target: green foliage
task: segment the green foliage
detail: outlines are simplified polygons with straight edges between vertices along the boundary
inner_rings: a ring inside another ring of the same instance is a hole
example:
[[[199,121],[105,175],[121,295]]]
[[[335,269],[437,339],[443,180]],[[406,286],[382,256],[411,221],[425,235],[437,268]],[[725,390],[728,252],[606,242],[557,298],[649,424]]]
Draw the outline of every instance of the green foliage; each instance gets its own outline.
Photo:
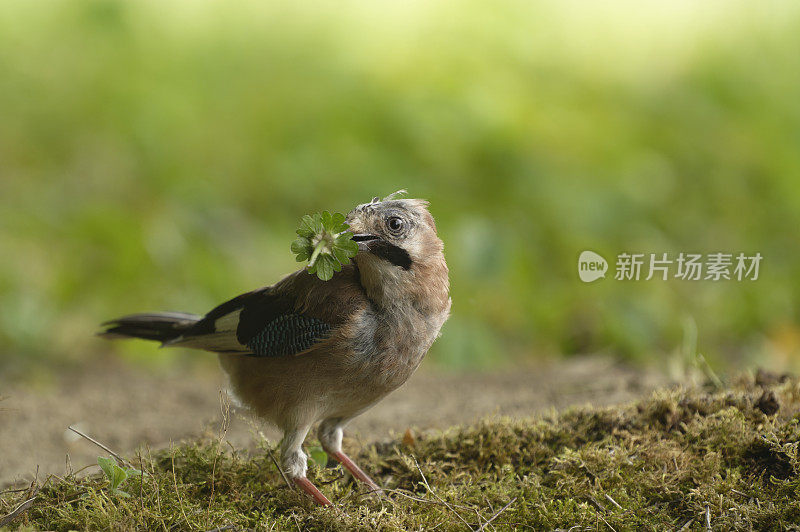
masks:
[[[118,488],[131,476],[141,476],[142,472],[134,468],[124,468],[118,465],[114,458],[106,457],[98,457],[98,464],[105,475],[109,483],[109,492],[113,495],[117,495],[123,497],[130,497],[129,494]]]
[[[358,253],[358,246],[352,239],[353,234],[347,230],[349,226],[345,222],[345,216],[338,212],[332,215],[328,210],[312,215],[306,215],[302,218],[300,226],[296,232],[299,237],[291,244],[291,250],[296,256],[297,262],[309,261],[307,269],[310,274],[316,273],[319,278],[324,281],[330,280],[335,272],[341,271],[342,265],[346,264]]]
[[[401,187],[430,202],[451,271],[453,312],[428,361],[454,367],[494,366],[554,354],[608,350],[633,360],[662,359],[681,343],[683,318],[695,318],[699,348],[711,365],[791,361],[800,344],[800,253],[796,229],[800,224],[800,76],[800,12],[797,3],[782,2],[760,10],[738,0],[714,4],[595,2],[577,9],[569,2],[534,3],[517,0],[380,4],[358,0],[343,8],[338,3],[180,2],[91,0],[42,6],[32,2],[0,2],[0,346],[3,373],[16,363],[43,369],[110,351],[139,360],[208,359],[137,342],[110,344],[92,337],[98,322],[134,311],[171,309],[202,313],[236,294],[273,282],[296,267],[285,240],[302,214],[326,209],[342,211]],[[757,282],[601,281],[587,286],[576,280],[576,256],[589,248],[611,261],[618,252],[762,252],[762,276]]]
[[[306,496],[289,488],[274,467],[265,446],[255,453],[234,450],[216,440],[202,440],[136,458],[146,476],[129,479],[131,498],[109,497],[106,479],[100,476],[52,478],[38,487],[38,501],[11,525],[42,530],[161,530],[173,528],[207,530],[223,527],[250,529],[366,530],[477,529],[491,518],[497,530],[529,529],[702,530],[708,520],[714,530],[783,530],[800,521],[800,380],[762,374],[756,379],[745,376],[734,385],[713,393],[702,390],[662,390],[634,404],[605,408],[584,407],[528,420],[493,419],[439,433],[373,443],[361,451],[355,460],[385,488],[388,497],[377,500],[365,495],[362,487],[335,469],[311,468],[308,475],[337,506],[316,508]],[[0,494],[0,515],[6,515],[33,491]]]
[[[328,457],[327,453],[323,450],[321,446],[314,446],[309,449],[308,455],[310,462],[318,467],[326,467],[328,461]]]

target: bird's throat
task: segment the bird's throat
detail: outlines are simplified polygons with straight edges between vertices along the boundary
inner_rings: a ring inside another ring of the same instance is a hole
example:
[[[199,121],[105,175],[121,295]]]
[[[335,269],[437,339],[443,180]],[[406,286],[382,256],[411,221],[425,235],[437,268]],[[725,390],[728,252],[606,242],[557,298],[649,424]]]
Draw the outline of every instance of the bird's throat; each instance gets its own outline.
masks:
[[[359,254],[356,259],[359,271],[360,280],[368,298],[380,308],[387,309],[406,307],[412,308],[423,314],[440,312],[449,305],[449,289],[448,270],[443,256],[423,263],[415,263],[407,269],[392,263],[374,254]]]

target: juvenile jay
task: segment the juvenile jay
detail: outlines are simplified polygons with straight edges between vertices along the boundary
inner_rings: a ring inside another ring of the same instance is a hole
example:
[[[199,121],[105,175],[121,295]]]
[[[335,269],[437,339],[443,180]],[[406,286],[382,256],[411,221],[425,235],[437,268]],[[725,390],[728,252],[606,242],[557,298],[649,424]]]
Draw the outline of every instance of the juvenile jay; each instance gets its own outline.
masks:
[[[358,254],[326,283],[302,268],[270,286],[245,293],[218,306],[204,316],[181,313],[153,313],[129,315],[106,323],[102,335],[113,338],[128,337],[160,341],[165,346],[191,347],[219,353],[220,364],[228,375],[233,393],[258,416],[282,429],[281,464],[288,477],[321,506],[331,503],[307,478],[307,457],[301,447],[311,427],[319,422],[318,437],[325,451],[374,492],[381,493],[380,487],[342,451],[343,426],[407,381],[418,367],[448,317],[450,306],[448,270],[434,222],[425,200],[390,198],[381,201],[377,198],[350,211],[346,220],[358,245]]]

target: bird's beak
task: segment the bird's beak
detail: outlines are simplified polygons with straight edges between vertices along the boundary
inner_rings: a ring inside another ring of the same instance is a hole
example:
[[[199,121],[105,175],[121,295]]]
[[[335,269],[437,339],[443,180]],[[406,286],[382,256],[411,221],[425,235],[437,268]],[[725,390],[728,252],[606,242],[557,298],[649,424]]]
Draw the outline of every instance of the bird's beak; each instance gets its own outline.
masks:
[[[353,235],[352,240],[358,244],[359,251],[363,252],[367,252],[371,251],[371,246],[373,246],[382,240],[379,236],[372,234],[366,234],[362,233]]]

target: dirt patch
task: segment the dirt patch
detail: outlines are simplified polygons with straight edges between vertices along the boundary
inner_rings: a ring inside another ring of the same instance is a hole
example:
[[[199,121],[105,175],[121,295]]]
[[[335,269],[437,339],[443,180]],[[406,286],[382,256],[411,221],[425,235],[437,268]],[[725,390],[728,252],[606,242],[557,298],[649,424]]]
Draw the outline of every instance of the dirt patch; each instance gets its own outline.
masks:
[[[32,479],[38,467],[40,479],[47,474],[64,474],[69,459],[73,470],[95,462],[102,451],[66,430],[72,424],[120,453],[130,453],[142,444],[158,448],[217,429],[221,419],[221,395],[227,386],[221,372],[160,375],[117,365],[108,365],[83,373],[73,373],[61,376],[57,383],[42,390],[13,383],[0,384],[0,396],[5,397],[0,409],[0,485]],[[489,374],[458,374],[421,371],[403,387],[352,423],[347,434],[363,440],[381,439],[413,427],[418,431],[470,422],[492,415],[526,416],[547,410],[582,404],[605,405],[631,400],[665,383],[664,379],[653,374],[617,365],[605,358],[581,358],[532,368]],[[252,426],[244,415],[234,415],[227,437],[238,448],[253,446]],[[268,438],[277,441],[281,433],[268,427],[262,427]]]

